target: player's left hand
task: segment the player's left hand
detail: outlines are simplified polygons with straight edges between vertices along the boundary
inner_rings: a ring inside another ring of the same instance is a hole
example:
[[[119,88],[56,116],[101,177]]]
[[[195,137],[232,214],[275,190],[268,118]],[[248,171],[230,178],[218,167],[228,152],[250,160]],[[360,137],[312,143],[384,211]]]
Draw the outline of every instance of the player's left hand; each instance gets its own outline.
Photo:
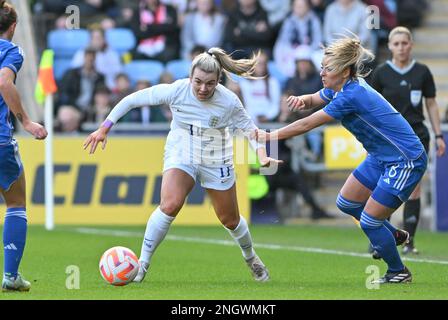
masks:
[[[276,159],[269,157],[259,158],[260,165],[263,167],[270,167],[271,164],[281,164],[285,161],[277,159]]]
[[[95,151],[98,145],[98,143],[102,142],[102,149],[104,150],[106,146],[107,140],[107,134],[104,129],[103,127],[102,127],[90,134],[86,139],[83,145],[83,146],[84,151],[89,145],[91,145],[90,149],[89,154],[93,154]]]
[[[437,156],[441,156],[445,153],[446,149],[446,147],[445,143],[443,139],[436,139],[436,150]]]

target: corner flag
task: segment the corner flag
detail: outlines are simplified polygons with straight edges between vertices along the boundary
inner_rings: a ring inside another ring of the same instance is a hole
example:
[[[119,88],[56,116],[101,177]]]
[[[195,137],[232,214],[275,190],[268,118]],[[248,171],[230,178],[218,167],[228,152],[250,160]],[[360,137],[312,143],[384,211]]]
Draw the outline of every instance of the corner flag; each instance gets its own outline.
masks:
[[[53,177],[54,170],[53,153],[53,112],[54,108],[53,101],[53,95],[57,90],[53,72],[53,66],[54,54],[53,50],[45,49],[42,54],[35,91],[35,98],[37,103],[42,104],[45,102],[44,113],[44,120],[48,133],[47,139],[45,141],[45,226],[47,230],[54,230],[54,206]]]
[[[57,87],[55,81],[53,73],[53,67],[54,53],[52,49],[47,49],[43,51],[39,68],[38,79],[35,90],[35,99],[39,104],[43,104],[45,100],[45,96],[49,94],[55,93],[57,91]]]

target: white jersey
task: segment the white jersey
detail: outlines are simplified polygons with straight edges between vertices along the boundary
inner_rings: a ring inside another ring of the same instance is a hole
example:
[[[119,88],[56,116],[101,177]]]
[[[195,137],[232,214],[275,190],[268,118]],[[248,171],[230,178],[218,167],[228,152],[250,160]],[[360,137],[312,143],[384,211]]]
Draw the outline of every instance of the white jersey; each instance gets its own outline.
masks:
[[[200,101],[195,96],[189,79],[183,79],[170,84],[160,84],[137,92],[141,98],[135,100],[133,107],[140,105],[158,105],[165,104],[170,106],[173,116],[165,148],[165,159],[168,152],[172,158],[175,153],[181,163],[194,163],[211,166],[216,166],[232,164],[233,158],[233,134],[235,129],[240,129],[247,136],[256,129],[254,122],[248,115],[239,98],[231,91],[222,85],[218,84],[212,97],[206,101]],[[120,117],[124,115],[123,110],[114,113],[115,109],[120,109],[120,103],[107,118],[116,123]],[[251,144],[256,149],[261,146],[252,140]],[[123,109],[130,108],[123,105]]]

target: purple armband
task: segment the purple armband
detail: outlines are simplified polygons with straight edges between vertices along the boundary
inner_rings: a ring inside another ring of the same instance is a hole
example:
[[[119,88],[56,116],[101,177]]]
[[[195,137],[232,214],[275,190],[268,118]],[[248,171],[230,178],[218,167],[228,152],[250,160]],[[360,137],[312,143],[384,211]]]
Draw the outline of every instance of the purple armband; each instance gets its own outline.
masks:
[[[114,124],[111,120],[107,119],[102,123],[102,127],[104,127],[110,129]]]

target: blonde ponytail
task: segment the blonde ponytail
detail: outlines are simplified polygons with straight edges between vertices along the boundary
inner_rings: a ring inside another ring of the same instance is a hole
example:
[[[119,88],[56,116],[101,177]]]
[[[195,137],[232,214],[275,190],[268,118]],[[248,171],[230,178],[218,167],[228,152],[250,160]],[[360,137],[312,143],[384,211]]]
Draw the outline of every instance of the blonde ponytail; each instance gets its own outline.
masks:
[[[230,73],[249,79],[259,79],[259,77],[252,76],[259,56],[260,56],[260,52],[254,53],[251,59],[243,59],[235,60],[221,48],[213,47],[206,52],[199,54],[193,61],[190,70],[190,77],[191,77],[196,67],[208,73],[216,73],[220,79],[223,70],[230,79]]]

